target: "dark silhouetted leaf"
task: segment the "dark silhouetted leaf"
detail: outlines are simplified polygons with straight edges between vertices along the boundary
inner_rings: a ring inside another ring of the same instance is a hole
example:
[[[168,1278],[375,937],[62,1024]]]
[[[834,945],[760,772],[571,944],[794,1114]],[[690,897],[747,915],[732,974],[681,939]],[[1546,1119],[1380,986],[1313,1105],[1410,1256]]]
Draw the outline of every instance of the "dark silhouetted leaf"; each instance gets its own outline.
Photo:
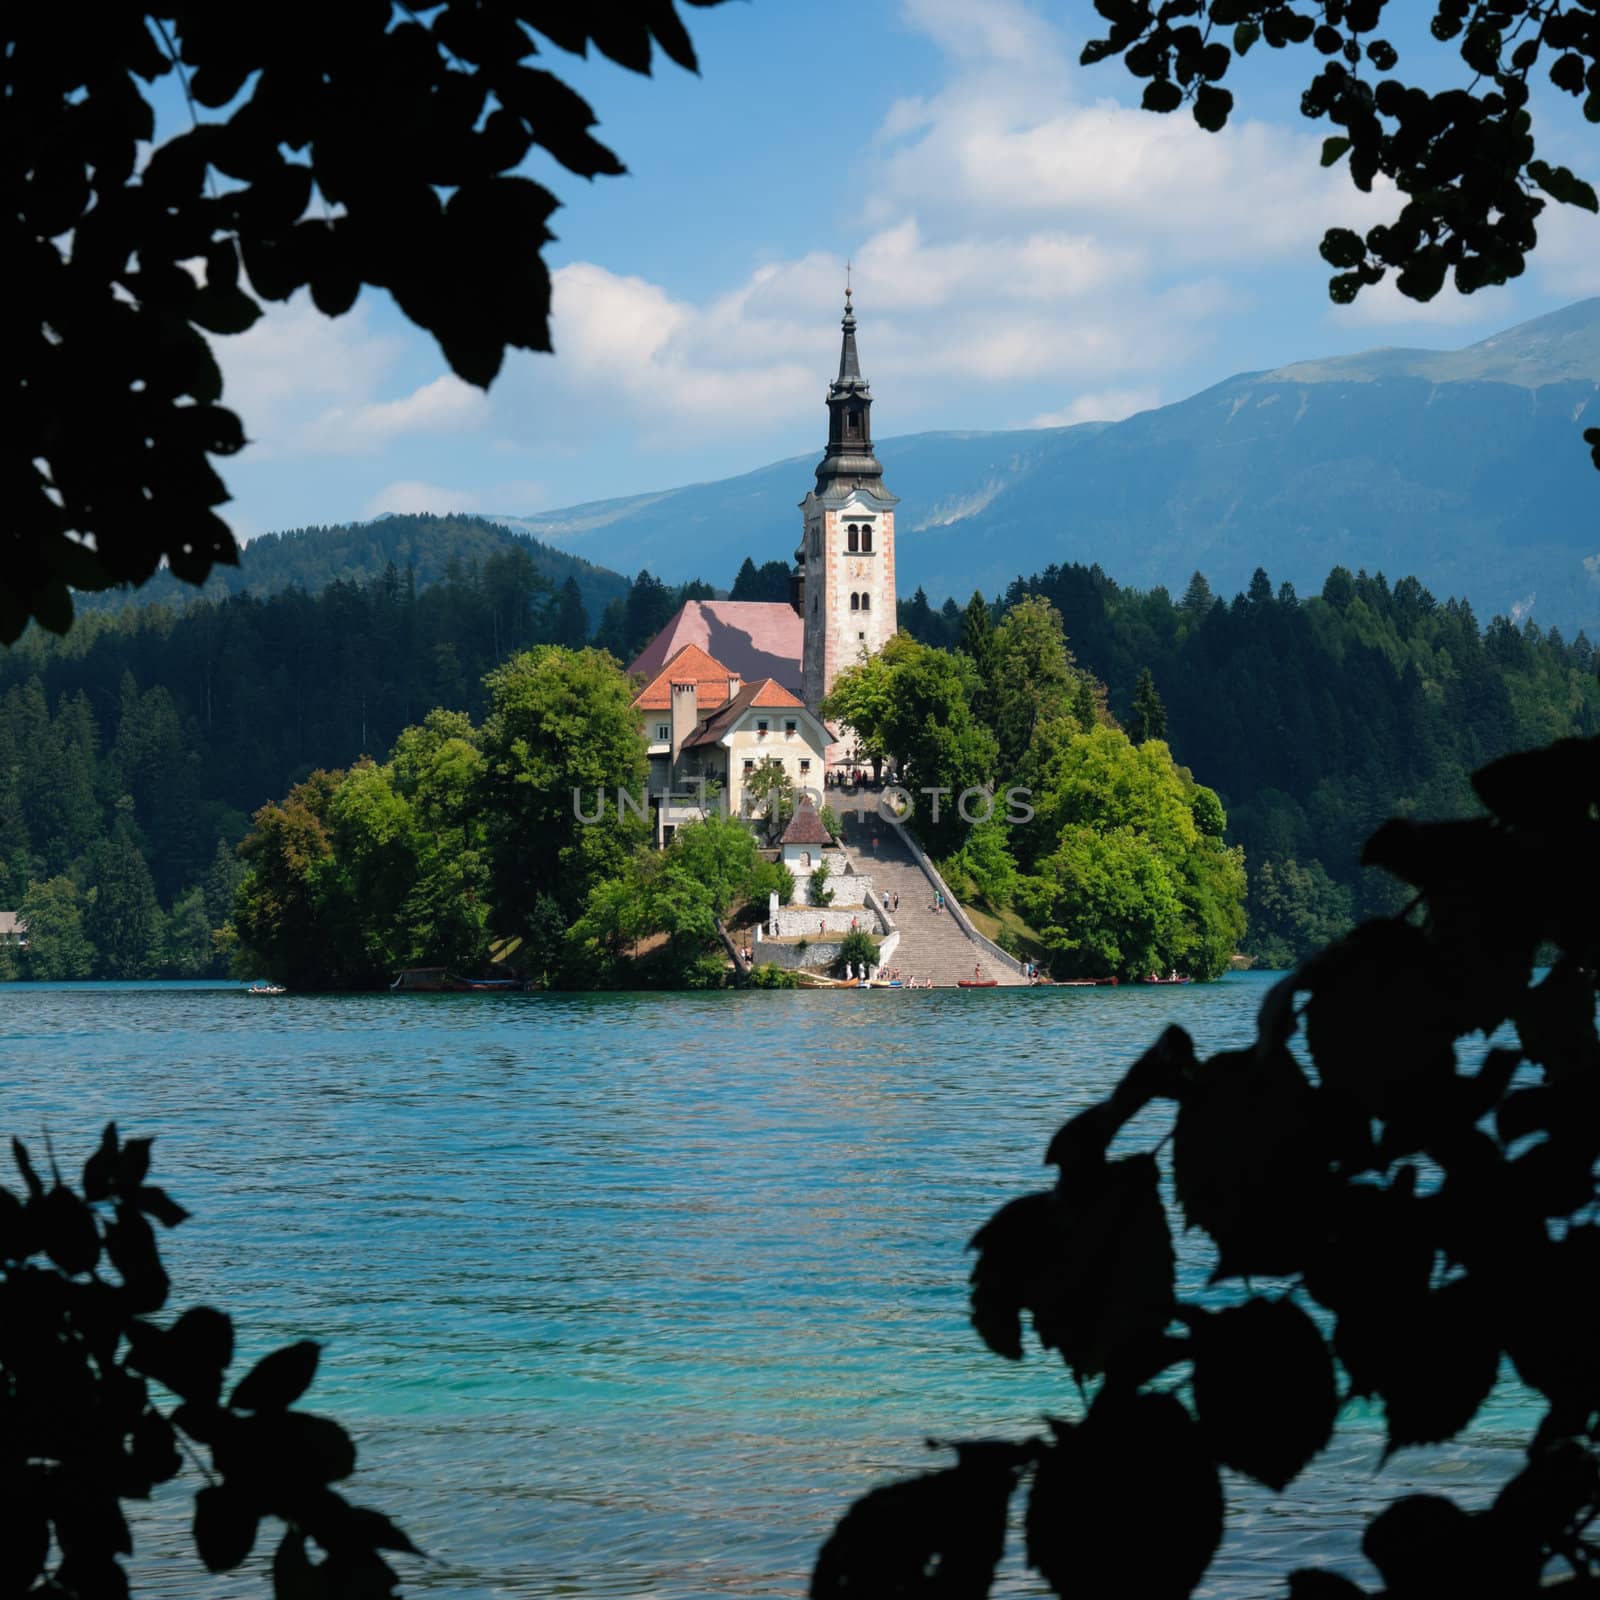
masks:
[[[1332,1356],[1312,1320],[1293,1302],[1256,1297],[1237,1307],[1191,1319],[1195,1361],[1193,1387],[1197,1416],[1216,1460],[1281,1491],[1330,1440],[1339,1402]]]
[[[1186,1221],[1210,1234],[1219,1250],[1218,1276],[1295,1272],[1304,1264],[1328,1191],[1328,1158],[1315,1092],[1287,1050],[1219,1054],[1203,1064],[1179,1107],[1174,1143],[1174,1179]]]
[[[273,1352],[260,1360],[235,1388],[229,1402],[232,1407],[247,1411],[271,1411],[288,1409],[305,1391],[314,1379],[321,1348],[315,1341],[301,1341]]]
[[[258,1512],[248,1498],[225,1483],[203,1487],[196,1493],[193,1526],[195,1546],[207,1568],[213,1572],[231,1571],[244,1563],[253,1550],[259,1522]]]
[[[42,1199],[44,1192],[44,1187],[33,1166],[26,1146],[14,1136],[11,1141],[14,1160],[31,1199],[35,1201]]]
[[[1204,1573],[1222,1536],[1223,1508],[1220,1480],[1195,1424],[1178,1400],[1164,1395],[1101,1392],[1083,1425],[1064,1434],[1037,1466],[1025,1516],[1028,1561],[1060,1595],[1125,1595],[1154,1600],[1188,1596]],[[1149,1522],[1153,1486],[1160,1484],[1159,1537]]]
[[[71,1190],[58,1186],[49,1191],[37,1205],[39,1237],[46,1254],[60,1270],[70,1275],[89,1272],[95,1265],[100,1255],[100,1234],[91,1208]]]
[[[176,1227],[189,1218],[190,1214],[184,1207],[172,1200],[162,1188],[150,1186],[141,1186],[133,1194],[134,1201],[140,1210],[154,1217],[168,1228]]]
[[[814,1600],[827,1596],[859,1596],[866,1600],[925,1597],[929,1600],[980,1600],[989,1594],[993,1574],[1003,1552],[1008,1502],[1016,1483],[1020,1461],[1016,1447],[1000,1446],[965,1452],[958,1466],[877,1488],[860,1498],[845,1514],[819,1552],[808,1592]]]
[[[88,1158],[83,1168],[82,1185],[85,1200],[94,1201],[108,1198],[112,1191],[119,1148],[116,1126],[112,1121],[103,1130],[101,1142],[95,1153]]]
[[[1169,1319],[1173,1300],[1173,1252],[1153,1159],[1137,1155],[1083,1170],[1053,1193],[1025,1197],[1004,1207],[971,1241],[980,1254],[971,1278],[974,1325],[991,1349],[1017,1360],[1021,1354],[1019,1314],[1029,1310],[1042,1345],[1060,1350],[1065,1361],[1081,1376],[1101,1373],[1118,1350],[1160,1333]]]

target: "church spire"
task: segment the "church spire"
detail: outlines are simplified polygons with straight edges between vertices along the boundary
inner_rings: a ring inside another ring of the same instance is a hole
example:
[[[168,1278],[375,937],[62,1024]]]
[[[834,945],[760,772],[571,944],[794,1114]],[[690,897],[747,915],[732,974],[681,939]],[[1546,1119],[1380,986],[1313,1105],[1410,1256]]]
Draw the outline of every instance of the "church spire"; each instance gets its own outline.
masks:
[[[869,382],[862,376],[856,341],[856,322],[847,271],[839,375],[830,386],[826,402],[830,415],[829,436],[823,459],[817,467],[817,494],[867,487],[882,495],[882,467],[873,453],[871,434],[871,395]]]
[[[843,336],[838,381],[842,382],[848,379],[860,380],[861,374],[855,336],[856,323],[851,304],[851,290],[848,284],[848,270],[847,266],[847,284],[845,292],[845,307],[842,322]]]

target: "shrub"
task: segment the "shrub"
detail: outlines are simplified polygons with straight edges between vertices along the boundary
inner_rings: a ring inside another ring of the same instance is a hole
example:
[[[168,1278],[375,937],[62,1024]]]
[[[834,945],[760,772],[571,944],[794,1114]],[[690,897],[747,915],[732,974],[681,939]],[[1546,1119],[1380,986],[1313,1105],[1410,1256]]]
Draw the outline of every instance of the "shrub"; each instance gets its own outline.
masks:
[[[809,876],[809,903],[814,906],[822,907],[831,904],[834,898],[834,891],[827,887],[827,880],[830,874],[830,867],[824,859]]]
[[[0,1186],[0,1374],[5,1419],[0,1438],[0,1480],[5,1486],[4,1534],[0,1541],[5,1594],[128,1595],[128,1583],[116,1557],[133,1551],[121,1500],[144,1500],[206,1450],[212,1464],[196,1497],[192,1529],[196,1552],[211,1573],[239,1569],[252,1554],[263,1519],[276,1518],[284,1528],[273,1563],[277,1593],[389,1596],[399,1579],[378,1551],[416,1552],[409,1539],[382,1513],[351,1504],[329,1486],[355,1469],[356,1445],[335,1421],[292,1409],[314,1378],[320,1346],[306,1339],[266,1355],[228,1391],[225,1378],[235,1350],[232,1319],[209,1305],[192,1307],[165,1328],[150,1319],[166,1305],[170,1286],[150,1220],[173,1229],[190,1214],[148,1180],[150,1139],[121,1140],[113,1123],[83,1168],[80,1193],[63,1181],[52,1157],[50,1181],[40,1178],[23,1143],[11,1141],[24,1195]],[[307,1539],[329,1554],[313,1562]]]
[[[841,972],[847,962],[851,964],[858,974],[864,967],[876,964],[878,960],[878,948],[876,940],[864,930],[852,930],[845,935],[835,965]]]
[[[765,963],[751,969],[748,980],[750,987],[766,989],[792,989],[798,987],[798,977],[795,972],[782,968],[773,963]]]
[[[779,862],[769,861],[762,859],[752,873],[747,893],[749,900],[764,910],[771,892],[777,891],[780,906],[792,903],[796,882],[791,871]]]

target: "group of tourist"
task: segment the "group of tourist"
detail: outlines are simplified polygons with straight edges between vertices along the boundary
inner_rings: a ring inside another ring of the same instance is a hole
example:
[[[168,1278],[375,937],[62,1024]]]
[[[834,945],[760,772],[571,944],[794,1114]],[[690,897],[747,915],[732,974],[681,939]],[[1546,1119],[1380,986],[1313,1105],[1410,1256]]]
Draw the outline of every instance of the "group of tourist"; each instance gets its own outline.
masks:
[[[894,775],[889,764],[885,763],[881,770],[881,776],[875,777],[867,768],[857,767],[828,770],[824,776],[825,789],[853,790],[868,787],[875,788],[889,785],[894,782]]]
[[[912,973],[902,978],[898,967],[886,969],[880,965],[845,961],[845,981],[850,982],[882,982],[899,983],[902,987],[910,989],[932,989],[934,985],[931,979],[918,980]]]

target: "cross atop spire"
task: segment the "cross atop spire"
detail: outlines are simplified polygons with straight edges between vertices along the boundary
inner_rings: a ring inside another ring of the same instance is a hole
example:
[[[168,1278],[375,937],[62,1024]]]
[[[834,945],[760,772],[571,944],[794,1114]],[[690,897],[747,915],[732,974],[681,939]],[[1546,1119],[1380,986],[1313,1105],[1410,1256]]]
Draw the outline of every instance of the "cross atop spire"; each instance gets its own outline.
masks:
[[[882,468],[873,454],[870,418],[872,398],[869,384],[862,374],[856,341],[856,319],[852,308],[851,266],[848,262],[838,375],[829,388],[827,403],[830,415],[829,436],[824,457],[817,470],[818,493],[870,485],[882,497]]]

